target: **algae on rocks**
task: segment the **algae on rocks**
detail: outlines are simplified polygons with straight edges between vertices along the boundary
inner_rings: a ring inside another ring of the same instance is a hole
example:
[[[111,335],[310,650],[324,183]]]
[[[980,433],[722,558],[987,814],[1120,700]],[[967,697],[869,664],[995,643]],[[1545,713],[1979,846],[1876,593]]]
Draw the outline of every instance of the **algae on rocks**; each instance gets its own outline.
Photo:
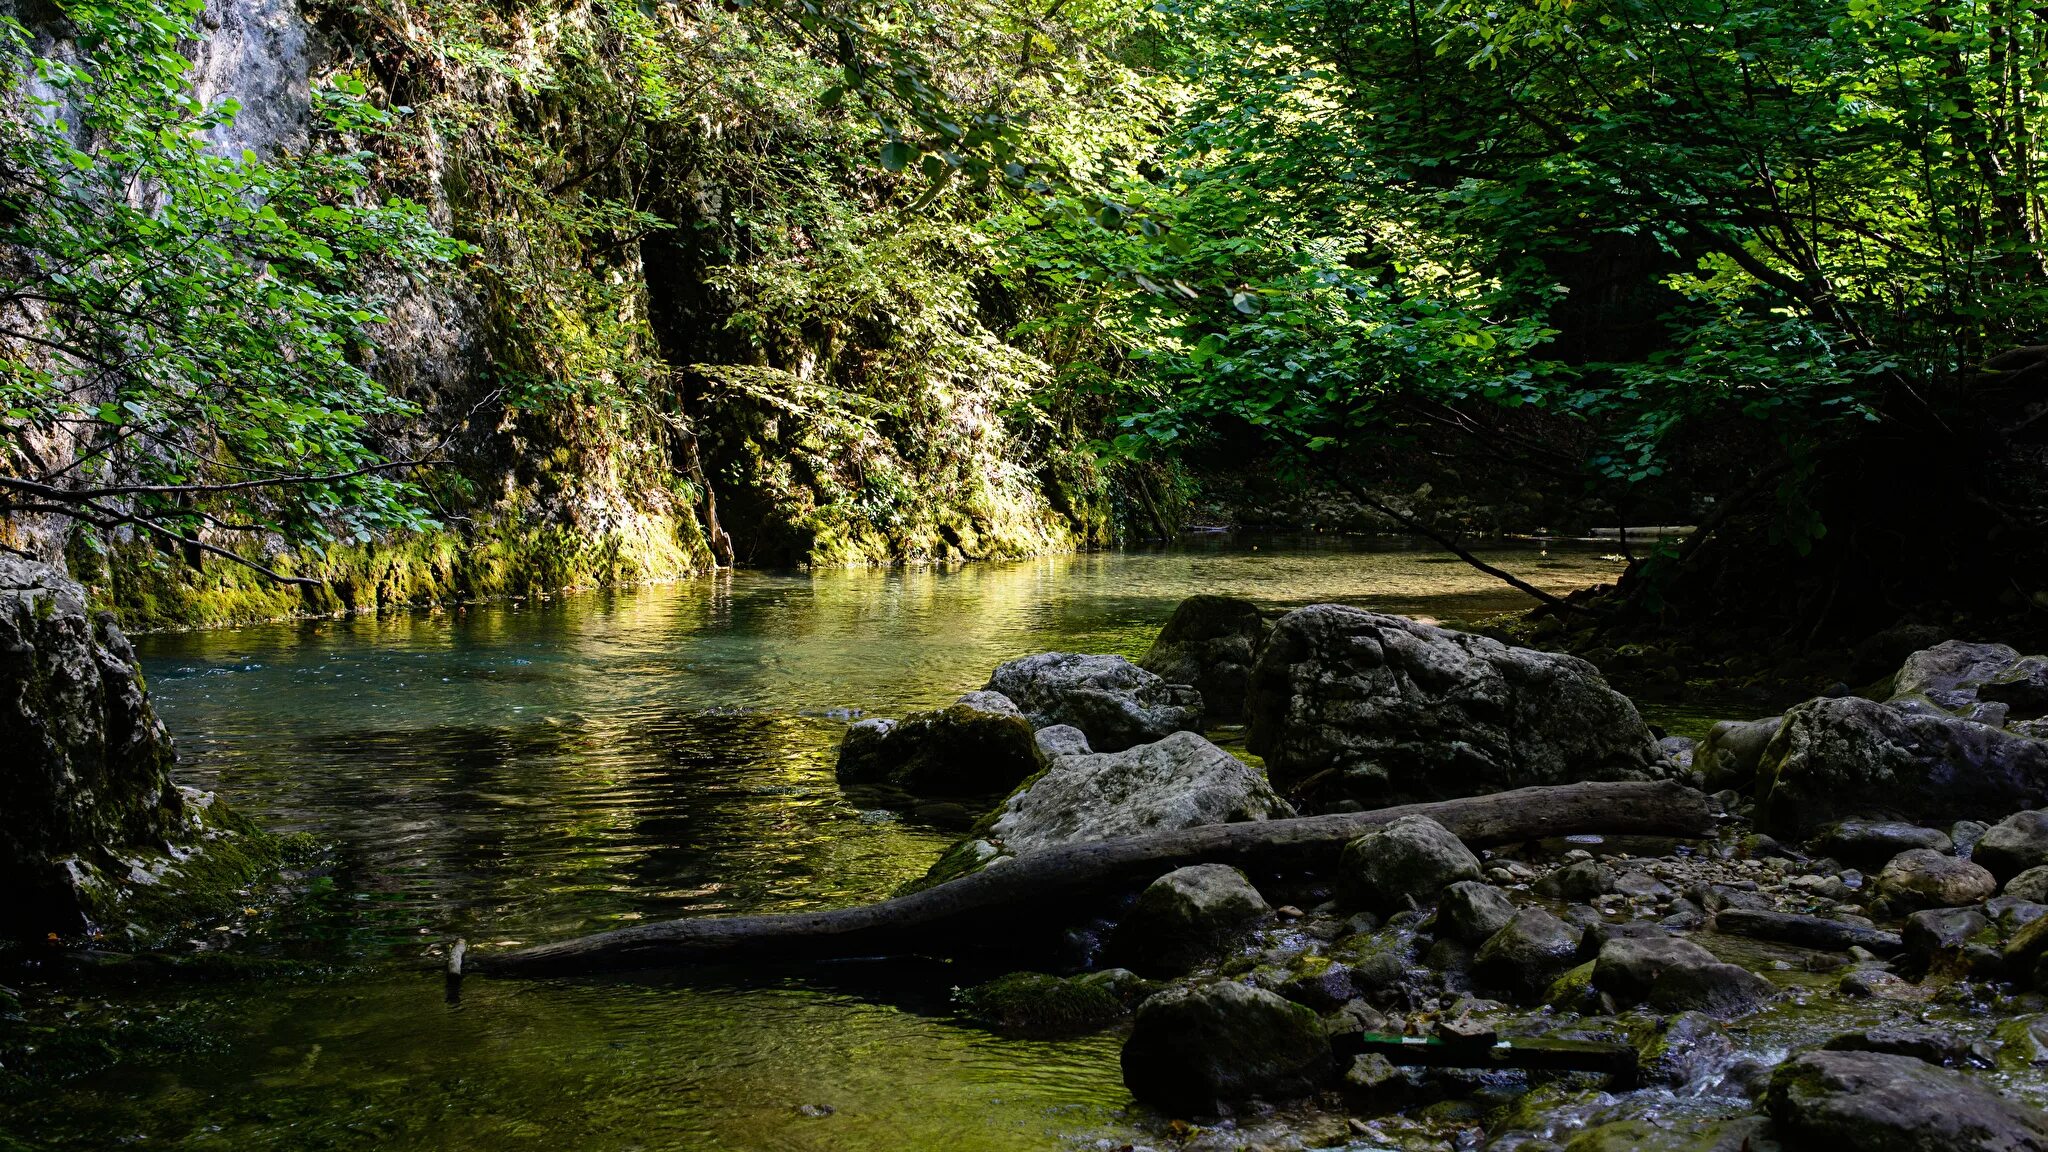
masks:
[[[0,884],[10,895],[0,906],[0,935],[33,939],[112,930],[131,920],[138,935],[211,904],[279,862],[284,845],[224,811],[209,795],[178,787],[170,774],[175,758],[171,739],[153,711],[129,642],[109,617],[89,613],[84,588],[51,566],[0,554],[0,748],[0,789],[8,798],[8,818],[0,827]]]

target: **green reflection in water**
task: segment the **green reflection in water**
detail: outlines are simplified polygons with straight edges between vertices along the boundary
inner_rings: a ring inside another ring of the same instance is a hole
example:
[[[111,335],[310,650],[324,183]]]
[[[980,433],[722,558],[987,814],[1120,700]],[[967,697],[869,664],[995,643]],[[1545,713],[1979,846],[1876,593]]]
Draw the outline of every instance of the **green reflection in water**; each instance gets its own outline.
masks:
[[[1114,1036],[1051,1043],[998,1039],[958,1023],[945,1011],[947,986],[966,977],[937,968],[860,972],[762,975],[751,981],[471,983],[456,1007],[419,968],[432,941],[459,934],[482,946],[554,938],[647,918],[838,905],[877,898],[922,871],[955,834],[857,805],[832,780],[833,745],[850,716],[930,707],[980,685],[999,661],[1048,648],[1139,655],[1177,601],[1198,591],[1242,595],[1277,607],[1329,600],[1434,617],[1471,617],[1521,606],[1520,597],[1446,555],[1338,543],[1244,546],[1221,540],[1208,547],[1061,557],[942,570],[752,574],[544,603],[149,637],[141,645],[161,711],[181,740],[186,776],[278,826],[337,841],[343,862],[331,892],[298,906],[240,949],[340,962],[327,979],[119,992],[117,1009],[140,1017],[204,999],[208,1037],[191,1056],[136,1061],[0,1105],[0,1129],[55,1147],[569,1149],[1017,1149],[1071,1146],[1128,1134]],[[1518,550],[1488,557],[1556,590],[1612,579],[1616,565],[1594,553]]]

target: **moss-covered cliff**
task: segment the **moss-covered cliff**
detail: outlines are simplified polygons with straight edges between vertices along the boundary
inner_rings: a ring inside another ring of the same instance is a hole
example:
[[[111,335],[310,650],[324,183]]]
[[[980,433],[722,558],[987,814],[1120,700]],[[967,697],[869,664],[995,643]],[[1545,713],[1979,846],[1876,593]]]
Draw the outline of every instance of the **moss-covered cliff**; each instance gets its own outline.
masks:
[[[1115,527],[1109,479],[1078,446],[1088,429],[1047,415],[1030,400],[1060,367],[1010,334],[1025,307],[1007,295],[978,224],[989,201],[952,193],[907,211],[926,184],[872,163],[875,127],[825,98],[837,70],[763,20],[707,3],[659,7],[454,0],[213,0],[196,53],[200,95],[246,105],[221,147],[286,148],[304,131],[308,87],[339,73],[359,78],[380,105],[403,111],[403,131],[368,140],[380,193],[415,198],[474,251],[438,282],[404,284],[362,362],[423,414],[380,431],[388,455],[439,461],[422,475],[439,527],[420,534],[346,541],[317,553],[270,547],[265,561],[319,586],[280,585],[225,562],[86,531],[63,542],[71,567],[133,626],[176,626],[674,578],[719,564],[836,565],[1012,556],[1109,542]],[[999,44],[955,45],[950,82],[972,87]],[[920,36],[945,40],[948,14],[935,9]]]

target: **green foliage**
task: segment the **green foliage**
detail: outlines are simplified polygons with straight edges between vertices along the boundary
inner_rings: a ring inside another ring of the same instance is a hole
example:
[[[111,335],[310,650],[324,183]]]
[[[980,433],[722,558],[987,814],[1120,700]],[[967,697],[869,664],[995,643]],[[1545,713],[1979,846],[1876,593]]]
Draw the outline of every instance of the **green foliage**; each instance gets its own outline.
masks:
[[[199,1],[67,0],[58,6],[75,31],[76,52],[38,49],[18,20],[0,19],[0,67],[35,80],[16,92],[0,124],[0,408],[6,412],[0,510],[59,512],[103,529],[130,528],[163,541],[223,551],[200,540],[201,532],[271,534],[293,541],[366,540],[379,529],[422,525],[418,490],[370,444],[375,424],[416,414],[357,365],[358,353],[375,335],[383,299],[370,285],[424,273],[455,258],[462,247],[434,231],[420,205],[374,194],[375,157],[350,142],[390,130],[398,115],[371,105],[359,80],[343,75],[315,90],[313,141],[294,156],[224,155],[210,144],[238,112],[233,99],[207,105],[194,98],[180,40],[196,37]]]
[[[1153,149],[1100,189],[1060,188],[1009,217],[1012,277],[1061,294],[1043,326],[1089,328],[1130,367],[1097,381],[1121,413],[1108,451],[1139,457],[1174,451],[1228,423],[1260,428],[1297,460],[1404,437],[1418,421],[1458,426],[1479,405],[1537,409],[1593,435],[1577,464],[1588,483],[1617,491],[1664,478],[1685,441],[1719,428],[1747,447],[1736,459],[1806,470],[1817,454],[1877,422],[1930,422],[1930,398],[1987,354],[2034,338],[2043,303],[2041,88],[2048,56],[2039,14],[2006,3],[1972,7],[1885,0],[1814,0],[1730,7],[1719,0],[1551,0],[1502,7],[1487,0],[1193,0],[1170,7],[1177,48],[1161,58],[1178,98]],[[1824,530],[1791,488],[1782,512],[1785,535],[1800,545]],[[1661,324],[1644,348],[1617,351],[1606,330]]]

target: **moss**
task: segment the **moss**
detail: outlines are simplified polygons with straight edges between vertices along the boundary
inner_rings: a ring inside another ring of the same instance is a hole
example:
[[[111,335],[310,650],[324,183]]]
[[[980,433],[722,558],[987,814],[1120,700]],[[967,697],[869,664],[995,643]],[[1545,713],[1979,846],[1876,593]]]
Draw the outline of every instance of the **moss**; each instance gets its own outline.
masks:
[[[438,530],[315,552],[289,554],[265,561],[283,574],[320,580],[318,587],[284,585],[248,568],[215,559],[199,570],[173,563],[145,545],[126,545],[112,550],[102,579],[90,581],[98,599],[132,629],[205,627],[307,615],[329,615],[530,595],[680,578],[705,569],[709,558],[694,520],[647,515],[611,531],[587,533],[559,526],[499,522],[460,533]]]
[[[103,885],[90,917],[109,935],[134,947],[150,947],[186,937],[193,925],[229,917],[261,900],[259,889],[287,869],[309,863],[323,850],[317,840],[305,834],[281,835],[267,832],[218,801],[193,809],[188,838],[177,852],[123,860],[129,868],[127,880]]]
[[[1560,1010],[1580,1012],[1597,1009],[1592,983],[1595,962],[1589,961],[1566,972],[1552,983],[1545,995],[1544,1002]]]
[[[1108,981],[1092,980],[1086,977],[1063,978],[1037,973],[1016,973],[955,993],[955,999],[967,1016],[995,1032],[1016,1035],[1039,1036],[1073,1035],[1098,1030],[1121,1019],[1128,1009]]]

